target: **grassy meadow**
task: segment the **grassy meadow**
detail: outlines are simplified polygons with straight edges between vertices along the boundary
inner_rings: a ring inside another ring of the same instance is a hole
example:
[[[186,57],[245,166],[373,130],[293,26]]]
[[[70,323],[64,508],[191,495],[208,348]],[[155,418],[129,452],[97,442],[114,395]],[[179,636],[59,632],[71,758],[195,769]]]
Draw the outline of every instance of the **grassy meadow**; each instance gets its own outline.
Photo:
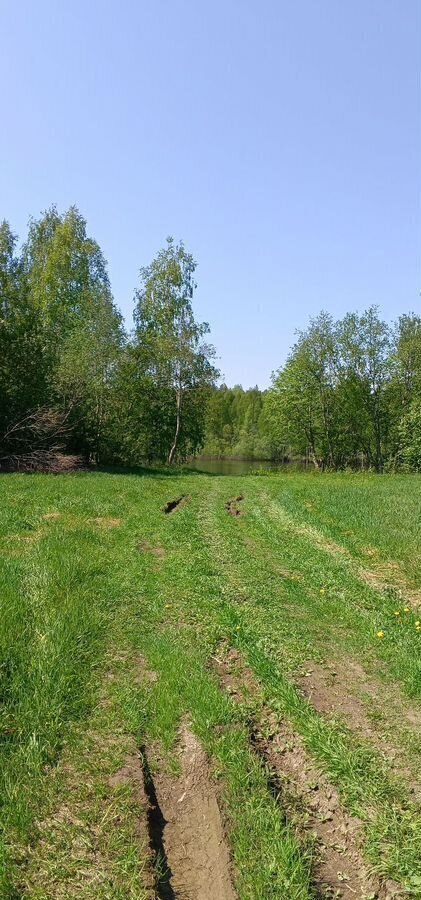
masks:
[[[0,897],[9,898],[149,899],[183,897],[182,853],[166,837],[172,790],[177,793],[183,777],[182,728],[201,747],[205,806],[220,816],[229,862],[227,897],[254,900],[356,897],[366,900],[421,896],[421,709],[421,476],[278,474],[235,477],[166,471],[134,474],[87,472],[67,476],[5,475],[0,478],[0,645],[1,735],[0,752]],[[184,498],[171,512],[165,504]],[[198,846],[190,852],[200,868]],[[187,839],[200,844],[197,832]],[[184,791],[175,798],[182,808]]]

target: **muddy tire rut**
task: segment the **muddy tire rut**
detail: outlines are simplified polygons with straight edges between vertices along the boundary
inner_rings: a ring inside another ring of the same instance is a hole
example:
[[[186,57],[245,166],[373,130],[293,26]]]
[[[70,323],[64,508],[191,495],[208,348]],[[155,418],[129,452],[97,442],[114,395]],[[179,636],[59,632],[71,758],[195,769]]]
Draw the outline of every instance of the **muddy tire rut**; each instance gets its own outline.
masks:
[[[168,501],[164,506],[162,511],[166,514],[170,514],[174,512],[184,506],[187,501],[187,496],[183,495],[175,499]]]
[[[337,791],[317,769],[308,756],[301,740],[264,702],[258,681],[237,650],[223,647],[213,659],[213,667],[221,684],[236,703],[250,703],[252,712],[249,724],[251,749],[259,758],[266,771],[268,788],[279,804],[281,813],[291,824],[304,843],[314,839],[316,850],[313,867],[313,887],[318,898],[356,897],[362,900],[370,896],[385,900],[392,896],[368,870],[361,853],[362,827],[358,819],[347,814],[342,808]]]
[[[156,896],[160,900],[171,900],[177,898],[188,900],[236,900],[236,894],[233,888],[230,857],[215,787],[210,775],[208,760],[205,751],[187,724],[183,723],[180,729],[177,750],[180,772],[179,776],[175,778],[164,772],[156,749],[147,754],[146,748],[142,747],[138,764],[142,777],[144,794],[147,799],[147,816],[151,865],[155,873],[155,884]]]

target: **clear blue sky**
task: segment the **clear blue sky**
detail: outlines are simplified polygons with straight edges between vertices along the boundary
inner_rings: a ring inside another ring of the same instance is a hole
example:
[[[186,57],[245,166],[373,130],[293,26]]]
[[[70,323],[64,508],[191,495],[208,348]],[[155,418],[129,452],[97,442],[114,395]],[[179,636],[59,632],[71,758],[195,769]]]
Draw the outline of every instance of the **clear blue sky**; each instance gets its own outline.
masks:
[[[62,209],[75,202],[107,257],[115,299],[131,322],[132,297],[140,266],[148,263],[169,234],[182,239],[198,261],[197,315],[209,321],[227,383],[267,385],[271,370],[283,363],[296,329],[323,307],[336,315],[377,302],[387,320],[419,307],[421,283],[421,5],[420,0],[143,0],[62,0],[0,0],[1,77],[0,213],[22,237],[29,217],[54,202]]]

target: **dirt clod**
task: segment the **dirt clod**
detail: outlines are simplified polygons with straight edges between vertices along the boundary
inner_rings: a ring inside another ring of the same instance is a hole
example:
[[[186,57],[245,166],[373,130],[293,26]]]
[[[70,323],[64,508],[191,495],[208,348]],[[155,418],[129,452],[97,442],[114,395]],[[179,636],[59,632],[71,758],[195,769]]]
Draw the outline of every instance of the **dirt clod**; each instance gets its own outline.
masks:
[[[236,497],[231,499],[225,503],[225,508],[229,515],[236,517],[242,515],[242,510],[239,504],[243,501],[244,497],[241,494]]]

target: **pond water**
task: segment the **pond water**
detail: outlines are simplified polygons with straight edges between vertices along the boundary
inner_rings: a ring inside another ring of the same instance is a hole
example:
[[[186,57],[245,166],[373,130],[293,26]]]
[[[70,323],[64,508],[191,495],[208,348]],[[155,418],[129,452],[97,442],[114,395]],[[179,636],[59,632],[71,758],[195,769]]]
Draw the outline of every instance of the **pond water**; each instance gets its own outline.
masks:
[[[265,460],[248,460],[226,459],[213,459],[196,457],[188,462],[188,467],[207,473],[217,475],[231,475],[235,476],[248,474],[263,470],[269,470],[274,472],[287,470],[293,466],[297,469],[297,462],[291,463],[282,463]]]

